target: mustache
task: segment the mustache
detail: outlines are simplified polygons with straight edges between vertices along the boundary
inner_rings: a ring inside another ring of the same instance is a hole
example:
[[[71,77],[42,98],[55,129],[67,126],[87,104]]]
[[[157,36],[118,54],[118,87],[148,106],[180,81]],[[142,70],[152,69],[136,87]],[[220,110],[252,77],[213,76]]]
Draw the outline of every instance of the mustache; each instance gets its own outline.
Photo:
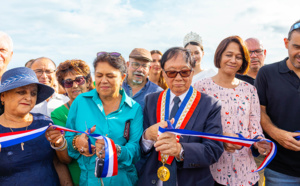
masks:
[[[134,75],[139,75],[144,77],[145,75],[145,74],[138,72],[133,72]]]

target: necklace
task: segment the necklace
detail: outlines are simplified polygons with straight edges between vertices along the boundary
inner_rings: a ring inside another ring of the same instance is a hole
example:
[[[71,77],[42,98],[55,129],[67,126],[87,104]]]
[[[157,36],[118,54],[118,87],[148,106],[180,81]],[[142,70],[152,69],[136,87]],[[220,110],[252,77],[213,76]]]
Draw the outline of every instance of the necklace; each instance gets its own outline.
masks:
[[[23,143],[22,141],[21,146],[22,151],[24,151],[24,141]],[[11,127],[9,127],[12,132],[14,132]],[[25,131],[27,131],[28,127],[27,125]]]

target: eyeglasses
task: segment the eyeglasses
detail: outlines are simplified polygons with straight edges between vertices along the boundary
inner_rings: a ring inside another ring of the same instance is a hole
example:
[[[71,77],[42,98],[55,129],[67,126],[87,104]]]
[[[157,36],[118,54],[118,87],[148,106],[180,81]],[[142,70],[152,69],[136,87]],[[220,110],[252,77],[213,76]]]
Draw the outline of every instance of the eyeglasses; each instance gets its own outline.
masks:
[[[254,50],[250,51],[251,50],[248,51],[250,56],[251,56],[253,52],[255,55],[261,55],[262,54],[264,50],[260,49],[256,49],[258,50]]]
[[[98,51],[97,56],[101,56],[102,55],[107,54],[114,57],[119,57],[122,55],[120,53],[116,52],[109,52],[111,53],[107,52],[101,51],[103,52],[99,52]]]
[[[300,22],[296,23],[291,27],[291,28],[289,32],[290,33],[294,30],[298,29],[299,27],[300,29]]]
[[[174,78],[176,77],[178,73],[182,76],[180,77],[189,77],[192,71],[193,70],[183,70],[179,71],[164,71],[166,74],[168,78]]]
[[[150,65],[148,64],[141,64],[137,62],[131,62],[131,67],[135,69],[138,69],[141,65],[143,69],[148,69]]]
[[[33,71],[36,73],[36,76],[40,76],[44,73],[46,73],[46,75],[49,75],[55,72],[55,70],[46,70],[44,71],[40,69],[37,69]]]
[[[68,80],[64,80],[63,79],[62,84],[64,88],[69,88],[73,87],[73,82],[76,82],[78,86],[79,85],[83,85],[86,81],[85,82],[86,77],[82,76],[78,76],[80,77],[76,77],[75,80],[67,79]]]

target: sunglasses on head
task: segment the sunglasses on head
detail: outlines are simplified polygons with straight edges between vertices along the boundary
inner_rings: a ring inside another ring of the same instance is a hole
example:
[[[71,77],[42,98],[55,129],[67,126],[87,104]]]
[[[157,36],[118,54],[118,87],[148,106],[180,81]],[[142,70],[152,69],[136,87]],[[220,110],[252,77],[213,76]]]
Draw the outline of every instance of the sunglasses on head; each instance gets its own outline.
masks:
[[[99,56],[107,54],[114,57],[119,57],[122,55],[120,53],[116,52],[107,52],[101,51],[103,52],[99,52],[98,51],[97,56]]]
[[[63,81],[62,83],[64,88],[69,88],[73,87],[73,82],[76,82],[78,86],[79,85],[83,85],[86,81],[86,78],[83,76],[78,76],[80,77],[76,77],[75,80],[67,79],[68,80],[63,80]]]
[[[181,76],[181,77],[185,78],[183,77],[189,77],[192,71],[193,70],[183,70],[179,71],[164,71],[166,74],[168,78],[174,78],[177,76],[178,72]]]
[[[300,28],[300,23],[295,23],[291,28],[289,32],[289,33],[292,32],[292,31],[297,29]]]

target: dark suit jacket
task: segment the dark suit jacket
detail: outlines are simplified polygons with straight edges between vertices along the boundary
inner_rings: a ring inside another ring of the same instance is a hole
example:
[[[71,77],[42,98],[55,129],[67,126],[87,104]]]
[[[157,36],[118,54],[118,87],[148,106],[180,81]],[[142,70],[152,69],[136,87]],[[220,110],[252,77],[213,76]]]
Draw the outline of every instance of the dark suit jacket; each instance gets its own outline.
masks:
[[[180,138],[180,142],[184,150],[184,162],[177,162],[175,159],[177,167],[177,176],[178,186],[206,185],[213,185],[214,181],[210,172],[209,166],[217,161],[223,152],[223,146],[222,142],[219,142],[197,137],[184,136]],[[185,129],[189,130],[205,132],[207,133],[222,134],[221,116],[220,112],[221,108],[221,103],[214,98],[203,93],[201,93],[201,98],[192,116],[186,125]],[[158,160],[158,152],[156,152],[154,147],[151,148],[149,157],[143,168],[138,184],[144,186],[151,186],[156,185],[158,181],[157,172],[158,168],[163,165]],[[160,93],[154,93],[147,96],[145,100],[144,117],[144,130],[145,130],[152,125],[157,123],[156,118],[156,109],[158,98]],[[142,154],[146,154],[144,151]]]

